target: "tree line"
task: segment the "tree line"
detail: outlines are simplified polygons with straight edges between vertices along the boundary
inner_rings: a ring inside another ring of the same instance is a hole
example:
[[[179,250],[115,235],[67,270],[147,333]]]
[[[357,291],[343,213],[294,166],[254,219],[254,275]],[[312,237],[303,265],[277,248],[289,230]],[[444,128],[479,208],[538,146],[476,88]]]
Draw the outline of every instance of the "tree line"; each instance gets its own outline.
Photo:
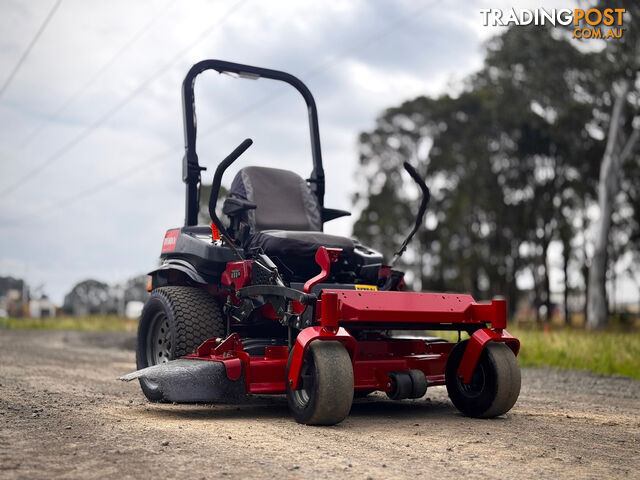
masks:
[[[588,326],[598,328],[607,323],[605,281],[621,258],[636,265],[640,250],[640,156],[638,146],[640,131],[640,6],[630,6],[626,15],[623,38],[608,41],[584,40],[579,44],[570,40],[570,31],[545,27],[512,27],[488,42],[482,69],[465,79],[458,92],[435,96],[421,96],[385,110],[376,120],[375,128],[360,134],[358,178],[363,180],[363,190],[354,195],[354,205],[361,213],[354,226],[354,236],[384,252],[388,259],[411,228],[417,204],[417,191],[402,170],[402,161],[410,161],[427,181],[432,193],[425,226],[403,259],[406,268],[415,274],[414,284],[425,289],[469,292],[478,298],[505,295],[512,310],[522,294],[515,279],[527,276],[533,285],[533,304],[538,320],[549,319],[553,309],[550,278],[550,251],[552,244],[561,247],[565,318],[569,317],[569,295],[580,291]]]

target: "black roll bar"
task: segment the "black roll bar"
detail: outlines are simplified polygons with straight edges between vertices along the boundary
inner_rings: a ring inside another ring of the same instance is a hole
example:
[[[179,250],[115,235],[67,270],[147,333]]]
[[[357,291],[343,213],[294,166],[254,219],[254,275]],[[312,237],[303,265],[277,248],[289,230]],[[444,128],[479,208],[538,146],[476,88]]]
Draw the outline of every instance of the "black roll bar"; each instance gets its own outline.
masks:
[[[313,96],[304,83],[296,77],[285,72],[229,62],[218,60],[204,60],[191,67],[182,84],[183,115],[184,126],[185,154],[183,161],[183,180],[186,185],[186,199],[185,226],[196,225],[199,208],[199,186],[201,178],[200,172],[205,169],[199,165],[196,149],[197,129],[195,111],[194,85],[196,77],[205,70],[215,70],[221,73],[232,73],[244,78],[254,79],[265,78],[282,81],[291,85],[300,93],[306,102],[309,122],[313,168],[309,180],[311,188],[318,200],[320,207],[324,207],[325,180],[321,154],[317,109]]]

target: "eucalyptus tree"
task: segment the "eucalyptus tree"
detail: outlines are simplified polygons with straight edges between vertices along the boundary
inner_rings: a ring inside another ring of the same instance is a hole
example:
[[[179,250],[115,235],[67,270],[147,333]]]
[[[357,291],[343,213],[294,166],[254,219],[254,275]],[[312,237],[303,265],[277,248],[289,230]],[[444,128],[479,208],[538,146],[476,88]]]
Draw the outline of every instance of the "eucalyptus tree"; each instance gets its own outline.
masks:
[[[607,41],[601,55],[600,69],[602,73],[602,104],[597,112],[603,120],[603,127],[606,131],[606,146],[600,166],[598,189],[599,216],[596,223],[594,243],[594,252],[589,273],[589,281],[587,315],[587,326],[592,329],[603,327],[607,323],[608,313],[606,290],[607,253],[610,242],[610,234],[614,213],[619,210],[620,197],[625,197],[624,192],[629,192],[632,196],[638,181],[637,177],[632,178],[631,185],[624,176],[625,166],[628,162],[638,163],[638,148],[640,144],[640,60],[640,5],[630,2],[625,6],[627,10],[624,19],[625,30],[622,37],[614,41]],[[636,212],[640,207],[637,203],[630,206]],[[620,196],[622,186],[624,195]]]
[[[463,91],[457,96],[419,97],[387,110],[377,119],[376,128],[360,136],[360,174],[365,180],[365,187],[356,199],[362,209],[362,215],[355,225],[354,234],[390,254],[410,220],[412,195],[401,172],[401,162],[408,159],[416,164],[434,191],[426,228],[410,257],[420,267],[416,273],[427,287],[469,291],[475,295],[507,294],[512,307],[517,297],[516,277],[528,271],[535,280],[536,304],[545,304],[547,313],[551,312],[548,255],[552,240],[562,241],[567,265],[576,226],[575,211],[584,206],[584,197],[593,194],[595,164],[602,143],[589,132],[594,85],[593,54],[582,53],[571,46],[567,40],[549,29],[516,27],[489,42],[483,69],[466,80]]]

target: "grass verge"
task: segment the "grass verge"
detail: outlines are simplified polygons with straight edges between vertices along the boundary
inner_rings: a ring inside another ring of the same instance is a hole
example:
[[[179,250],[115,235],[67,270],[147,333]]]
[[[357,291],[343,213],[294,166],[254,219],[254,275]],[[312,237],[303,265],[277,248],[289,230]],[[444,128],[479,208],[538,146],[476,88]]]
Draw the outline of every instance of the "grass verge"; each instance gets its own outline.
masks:
[[[619,374],[640,380],[640,333],[636,331],[599,331],[595,332],[569,328],[546,331],[538,329],[508,328],[509,332],[521,341],[521,350],[519,356],[519,362],[521,366],[548,366],[567,369],[582,369],[604,374]]]
[[[82,317],[61,316],[63,317],[37,319],[33,318],[0,318],[0,329],[27,329],[50,330],[68,330],[91,331],[136,331],[138,320],[125,318],[114,315],[90,315]]]

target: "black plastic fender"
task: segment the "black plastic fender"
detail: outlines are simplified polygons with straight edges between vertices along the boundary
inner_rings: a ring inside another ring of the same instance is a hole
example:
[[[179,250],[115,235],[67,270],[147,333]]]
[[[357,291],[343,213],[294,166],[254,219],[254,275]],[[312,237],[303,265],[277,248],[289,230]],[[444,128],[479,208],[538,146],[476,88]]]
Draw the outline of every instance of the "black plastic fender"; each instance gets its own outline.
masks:
[[[140,378],[147,380],[147,386],[160,392],[163,400],[168,402],[185,403],[239,403],[247,399],[243,372],[238,379],[232,381],[228,378],[225,365],[221,362],[213,361],[182,358],[145,368],[120,377],[119,380],[130,381]]]
[[[208,283],[198,272],[192,264],[184,260],[176,259],[167,259],[156,269],[148,273],[148,275],[153,276],[171,271],[178,271],[187,275],[192,281],[205,285]]]

